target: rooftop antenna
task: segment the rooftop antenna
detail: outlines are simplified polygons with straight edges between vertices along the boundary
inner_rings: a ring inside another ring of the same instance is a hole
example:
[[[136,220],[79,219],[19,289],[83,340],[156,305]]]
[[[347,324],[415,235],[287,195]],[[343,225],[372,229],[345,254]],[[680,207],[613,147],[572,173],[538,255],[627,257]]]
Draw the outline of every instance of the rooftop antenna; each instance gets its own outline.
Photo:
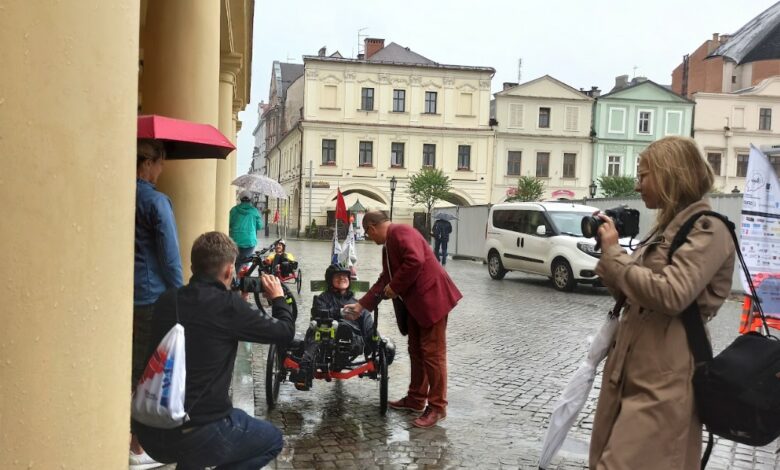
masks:
[[[365,38],[369,36],[367,34],[363,34],[361,33],[369,28],[365,27],[364,27],[357,30],[357,54],[358,56],[365,53],[365,50],[363,40]]]
[[[522,71],[522,58],[518,58],[518,66],[517,77],[517,81],[519,84],[522,80],[521,81]]]
[[[639,67],[635,65],[634,67],[633,65],[633,75],[632,79],[635,78],[636,78],[636,72],[638,68]]]
[[[290,57],[289,51],[287,54],[287,59],[285,59],[289,62],[296,60],[294,57]]]

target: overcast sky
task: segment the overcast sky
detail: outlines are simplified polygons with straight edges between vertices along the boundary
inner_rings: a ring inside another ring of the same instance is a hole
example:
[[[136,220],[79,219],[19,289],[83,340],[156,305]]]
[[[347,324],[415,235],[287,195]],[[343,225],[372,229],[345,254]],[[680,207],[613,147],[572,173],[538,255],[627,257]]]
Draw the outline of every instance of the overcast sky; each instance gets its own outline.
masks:
[[[493,67],[497,71],[492,83],[493,92],[500,90],[503,82],[515,82],[518,77],[518,59],[522,58],[522,83],[548,74],[576,88],[589,88],[594,85],[606,91],[612,88],[616,75],[644,76],[661,84],[671,84],[671,71],[681,62],[683,54],[692,52],[714,33],[732,33],[775,2],[770,0],[657,0],[642,2],[627,0],[497,0],[493,1],[427,0],[385,2],[372,0],[320,0],[278,1],[256,0],[255,7],[251,102],[240,115],[243,125],[238,137],[238,175],[248,172],[254,143],[252,133],[257,123],[257,103],[267,99],[273,60],[302,63],[302,55],[315,55],[320,47],[326,46],[329,54],[337,50],[345,57],[354,57],[357,52],[359,29],[366,28],[361,34],[385,39],[385,44],[395,42],[439,63]]]

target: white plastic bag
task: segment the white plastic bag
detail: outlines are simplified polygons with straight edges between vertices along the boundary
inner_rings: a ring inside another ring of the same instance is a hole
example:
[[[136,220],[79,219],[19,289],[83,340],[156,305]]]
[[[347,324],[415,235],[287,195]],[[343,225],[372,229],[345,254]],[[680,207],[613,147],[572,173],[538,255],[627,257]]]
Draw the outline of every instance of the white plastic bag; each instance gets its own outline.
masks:
[[[169,429],[181,426],[188,419],[184,407],[185,398],[186,364],[184,327],[177,323],[162,339],[148,363],[134,393],[131,410],[132,417],[137,421],[151,427]]]

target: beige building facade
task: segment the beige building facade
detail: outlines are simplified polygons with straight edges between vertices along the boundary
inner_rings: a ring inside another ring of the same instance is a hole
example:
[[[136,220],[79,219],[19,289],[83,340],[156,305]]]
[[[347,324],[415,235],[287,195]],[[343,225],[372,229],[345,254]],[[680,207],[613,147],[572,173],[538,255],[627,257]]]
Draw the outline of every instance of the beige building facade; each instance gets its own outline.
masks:
[[[89,2],[64,0],[56,2],[14,2],[4,5],[0,19],[0,61],[7,72],[0,77],[0,212],[2,219],[0,242],[6,252],[0,271],[5,283],[0,299],[4,332],[0,347],[0,469],[42,468],[127,469],[129,439],[137,116],[139,111],[213,124],[233,138],[237,127],[236,112],[248,99],[254,2],[247,0],[190,0]],[[159,188],[172,198],[179,231],[185,276],[189,278],[189,250],[194,236],[221,226],[220,200],[232,198],[229,180],[235,163],[187,160],[167,162]]]
[[[729,192],[736,188],[743,192],[751,143],[755,147],[780,145],[780,76],[774,76],[764,80],[757,85],[734,93],[696,93],[693,98],[696,103],[696,109],[694,121],[694,137],[716,174],[715,187],[720,191]],[[769,155],[770,161],[780,174],[780,156]]]
[[[522,84],[506,84],[504,90],[495,94],[495,116],[497,121],[491,202],[504,202],[509,188],[516,188],[520,176],[537,177],[545,183],[544,199],[576,199],[588,196],[588,186],[591,182],[592,146],[590,139],[593,98],[549,76],[545,76]]]
[[[368,209],[389,209],[392,201],[394,220],[411,223],[415,212],[423,211],[422,207],[412,207],[408,197],[408,178],[426,166],[441,169],[452,181],[451,202],[463,205],[490,203],[491,166],[493,135],[489,122],[490,87],[494,69],[486,67],[452,66],[438,64],[394,43],[384,47],[384,40],[366,39],[366,55],[357,59],[346,59],[337,54],[304,57],[304,75],[287,89],[288,103],[298,103],[293,94],[302,93],[301,118],[275,148],[269,149],[269,175],[278,178],[289,194],[288,201],[276,201],[285,224],[295,231],[315,220],[318,225],[329,223],[327,213],[334,211],[337,188],[346,196],[348,205],[358,199]],[[390,180],[394,177],[398,183],[394,196],[390,189]]]

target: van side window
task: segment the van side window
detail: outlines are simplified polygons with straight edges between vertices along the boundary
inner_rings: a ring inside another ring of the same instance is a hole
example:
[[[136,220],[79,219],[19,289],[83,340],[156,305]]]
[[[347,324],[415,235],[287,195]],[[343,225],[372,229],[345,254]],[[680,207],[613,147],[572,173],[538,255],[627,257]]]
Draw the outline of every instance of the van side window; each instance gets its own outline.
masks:
[[[545,226],[547,231],[551,231],[551,227],[544,215],[541,211],[528,211],[528,223],[525,229],[524,233],[533,235],[537,235],[536,232],[537,227],[541,225]]]
[[[493,225],[495,228],[517,232],[522,233],[522,213],[526,211],[510,210],[495,210],[493,213]]]

